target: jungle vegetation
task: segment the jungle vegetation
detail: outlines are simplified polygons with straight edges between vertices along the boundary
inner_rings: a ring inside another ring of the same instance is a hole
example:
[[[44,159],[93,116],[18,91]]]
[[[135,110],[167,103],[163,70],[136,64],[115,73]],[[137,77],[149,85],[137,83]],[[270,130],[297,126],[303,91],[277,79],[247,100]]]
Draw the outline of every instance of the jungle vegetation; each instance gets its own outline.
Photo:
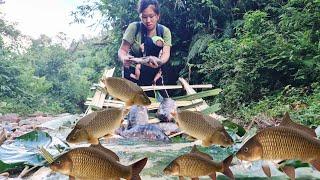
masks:
[[[198,0],[194,1],[172,0],[159,0],[161,7],[161,24],[165,25],[171,29],[173,40],[170,62],[180,73],[182,77],[189,78],[190,84],[199,84],[210,83],[217,87],[222,88],[223,92],[218,96],[207,100],[210,104],[221,103],[220,114],[248,121],[253,117],[263,113],[271,117],[279,117],[286,111],[290,111],[294,118],[306,124],[320,125],[320,0],[314,0]],[[37,39],[32,39],[31,44],[28,48],[22,48],[18,39],[24,36],[9,22],[0,18],[0,113],[6,113],[13,112],[23,114],[33,113],[37,111],[55,113],[67,112],[78,113],[85,109],[83,104],[90,92],[90,86],[98,81],[104,67],[121,66],[117,61],[117,53],[125,27],[131,22],[140,20],[136,11],[137,0],[98,0],[86,2],[73,11],[74,21],[78,23],[83,22],[97,12],[102,13],[102,18],[98,22],[105,26],[105,31],[101,37],[74,41],[67,49],[62,43],[53,43],[51,39],[44,35]],[[4,39],[11,39],[11,43],[5,46]]]

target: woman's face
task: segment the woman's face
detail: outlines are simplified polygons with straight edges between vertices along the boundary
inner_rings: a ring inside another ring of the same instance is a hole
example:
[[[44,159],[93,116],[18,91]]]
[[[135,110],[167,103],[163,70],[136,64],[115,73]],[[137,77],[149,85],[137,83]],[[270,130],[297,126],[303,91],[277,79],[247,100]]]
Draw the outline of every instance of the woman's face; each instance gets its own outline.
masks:
[[[147,29],[148,30],[150,31],[154,29],[155,28],[160,16],[154,11],[154,5],[149,5],[140,15],[141,20]]]

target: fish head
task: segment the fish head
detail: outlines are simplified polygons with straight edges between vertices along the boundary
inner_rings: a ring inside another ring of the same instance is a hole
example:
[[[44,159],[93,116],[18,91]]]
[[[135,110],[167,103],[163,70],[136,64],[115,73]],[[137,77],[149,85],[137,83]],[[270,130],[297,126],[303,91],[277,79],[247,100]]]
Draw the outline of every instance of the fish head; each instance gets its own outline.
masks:
[[[164,174],[169,175],[175,175],[175,176],[179,175],[180,171],[180,165],[175,161],[173,161],[163,170]]]
[[[133,100],[134,104],[139,105],[147,106],[151,104],[151,102],[148,96],[143,92],[139,93],[137,93],[134,98]]]
[[[237,158],[241,160],[249,161],[253,161],[260,160],[262,158],[263,152],[262,145],[257,141],[253,138],[252,138],[246,142],[240,149],[236,154]]]
[[[231,146],[234,142],[231,136],[223,129],[222,131],[218,131],[211,136],[211,140],[208,142],[212,144],[217,144],[222,146],[225,147]]]
[[[88,140],[88,134],[86,130],[84,128],[76,126],[70,133],[67,137],[66,140],[67,142],[72,143],[76,143],[83,142]]]
[[[68,154],[68,153],[61,156],[48,166],[52,169],[51,170],[67,175],[70,175],[71,171],[72,173],[73,164],[72,160],[69,158]]]

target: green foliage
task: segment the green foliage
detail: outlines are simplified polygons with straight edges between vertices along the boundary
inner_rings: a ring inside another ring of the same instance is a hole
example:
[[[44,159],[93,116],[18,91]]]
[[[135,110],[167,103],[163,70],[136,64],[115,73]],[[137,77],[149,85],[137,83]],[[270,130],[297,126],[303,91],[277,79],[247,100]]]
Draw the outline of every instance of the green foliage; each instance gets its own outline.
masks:
[[[289,84],[296,86],[306,86],[319,81],[320,74],[319,63],[319,31],[314,29],[319,23],[319,4],[313,1],[289,1],[288,3],[277,7],[273,7],[273,11],[278,8],[279,17],[267,14],[273,4],[270,4],[259,10],[249,11],[244,15],[242,23],[236,27],[236,37],[231,39],[227,38],[223,38],[211,41],[208,45],[207,49],[201,54],[203,62],[200,67],[198,72],[203,74],[205,81],[212,83],[224,89],[223,95],[219,98],[224,111],[231,114],[235,113],[238,108],[251,102],[257,101],[263,97],[271,94]],[[299,18],[292,18],[291,14],[298,14]],[[300,17],[304,17],[301,27],[300,25]]]
[[[320,2],[316,0],[250,0],[246,1],[224,0],[212,1],[208,0],[194,1],[168,0],[159,0],[161,7],[161,18],[160,22],[171,29],[173,40],[170,62],[178,69],[184,68],[181,75],[190,75],[190,82],[194,84],[210,83],[223,90],[218,96],[208,98],[212,104],[221,103],[220,113],[232,114],[247,119],[264,110],[268,104],[273,104],[278,110],[271,110],[270,116],[279,116],[285,108],[280,105],[300,101],[308,104],[307,108],[293,115],[303,121],[308,118],[314,121],[320,121],[312,113],[318,113],[316,102],[313,98],[318,97],[318,84],[313,84],[320,81]],[[121,66],[117,59],[117,52],[121,42],[124,29],[130,22],[139,21],[136,5],[139,0],[108,0],[92,1],[88,0],[73,13],[75,21],[81,23],[87,18],[92,18],[96,12],[101,13],[102,18],[98,23],[103,24],[106,29],[102,38],[85,39],[72,43],[68,49],[59,44],[54,44],[51,39],[43,35],[38,39],[32,40],[32,44],[25,54],[19,54],[19,44],[15,41],[9,46],[4,47],[3,36],[16,41],[20,34],[14,27],[0,18],[0,113],[7,112],[21,112],[28,113],[36,111],[57,112],[78,112],[84,109],[83,104],[88,94],[90,84],[96,83],[105,67]],[[290,85],[290,89],[299,89],[309,86],[314,85],[312,95],[302,95],[290,93],[285,96],[280,92]],[[115,74],[120,75],[120,67]],[[288,102],[281,100],[284,96]]]
[[[289,86],[271,96],[265,97],[260,101],[241,108],[237,113],[237,116],[241,117],[248,121],[252,119],[252,117],[256,116],[262,113],[270,117],[283,117],[284,112],[289,112],[292,119],[306,125],[320,125],[320,88],[319,83],[315,83],[310,86],[305,87],[301,88],[297,88]]]

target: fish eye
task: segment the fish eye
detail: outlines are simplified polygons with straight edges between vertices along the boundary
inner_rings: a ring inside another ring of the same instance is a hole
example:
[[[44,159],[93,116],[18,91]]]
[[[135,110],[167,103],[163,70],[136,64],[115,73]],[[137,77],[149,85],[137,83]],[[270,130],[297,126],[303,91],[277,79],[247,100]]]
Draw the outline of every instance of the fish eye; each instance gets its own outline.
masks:
[[[245,152],[248,152],[248,147],[246,147],[242,150]]]
[[[56,161],[56,164],[60,165],[62,163],[60,161]]]

